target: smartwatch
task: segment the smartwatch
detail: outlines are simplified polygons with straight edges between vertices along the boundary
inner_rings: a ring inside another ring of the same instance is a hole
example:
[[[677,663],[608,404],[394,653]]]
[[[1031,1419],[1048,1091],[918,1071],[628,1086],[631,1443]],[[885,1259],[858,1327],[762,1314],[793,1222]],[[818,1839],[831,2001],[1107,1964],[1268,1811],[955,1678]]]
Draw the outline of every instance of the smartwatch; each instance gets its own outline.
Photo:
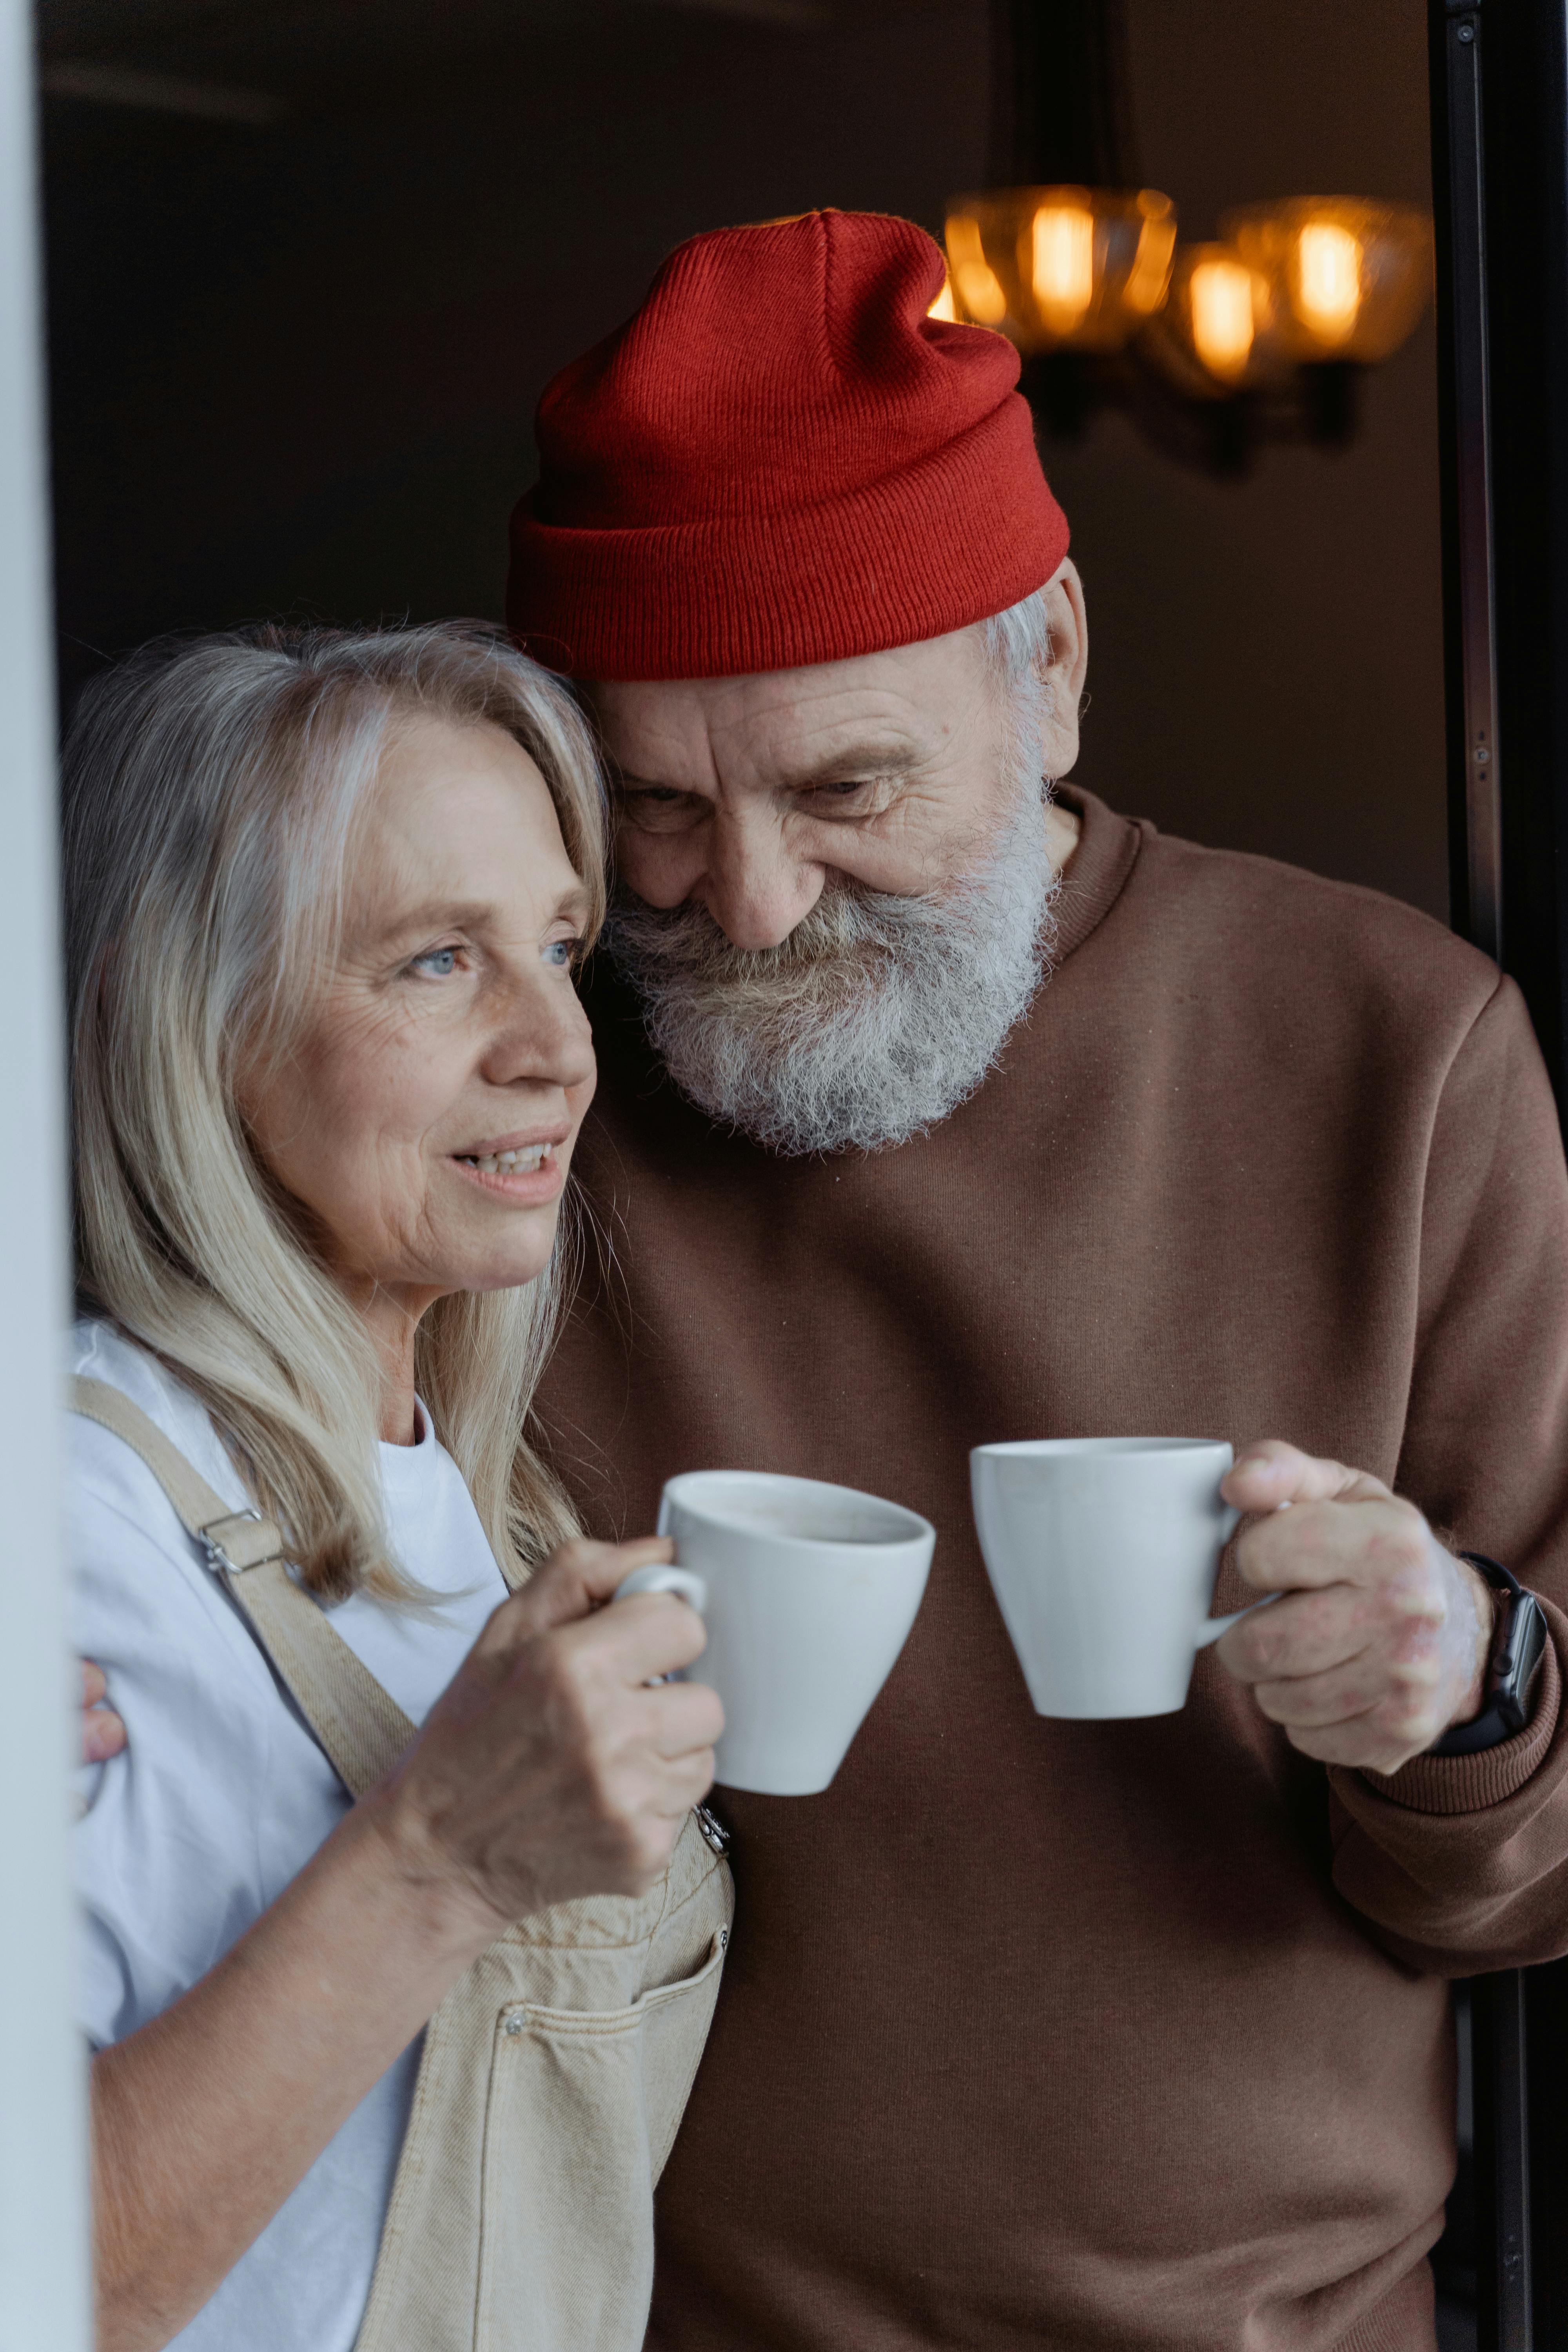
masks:
[[[1466,1551],[1458,1555],[1482,1576],[1494,1594],[1495,1620],[1480,1713],[1471,1721],[1453,1726],[1426,1753],[1442,1757],[1479,1753],[1509,1740],[1524,1729],[1528,1721],[1534,1684],[1543,1659],[1548,1634],[1542,1605],[1504,1566],[1482,1554]]]

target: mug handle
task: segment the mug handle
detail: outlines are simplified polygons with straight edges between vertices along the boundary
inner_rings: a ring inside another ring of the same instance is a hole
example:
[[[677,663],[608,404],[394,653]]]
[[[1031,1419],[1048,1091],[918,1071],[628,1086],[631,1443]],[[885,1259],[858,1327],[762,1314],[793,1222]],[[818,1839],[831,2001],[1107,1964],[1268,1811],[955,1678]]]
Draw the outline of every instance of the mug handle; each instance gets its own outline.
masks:
[[[616,1588],[612,1597],[612,1603],[639,1593],[671,1592],[685,1600],[700,1616],[705,1614],[708,1599],[706,1580],[697,1574],[674,1564],[651,1564],[630,1572]]]
[[[1247,1615],[1272,1604],[1283,1596],[1279,1591],[1263,1596],[1260,1600],[1219,1618],[1205,1620],[1195,1634],[1194,1648],[1200,1650],[1211,1645]],[[1224,1508],[1226,1523],[1220,1540],[1221,1550],[1231,1541],[1243,1514],[1234,1507],[1226,1505]],[[1289,1504],[1279,1507],[1288,1509]]]
[[[611,1605],[633,1595],[650,1592],[670,1592],[683,1599],[701,1616],[705,1615],[708,1595],[706,1581],[699,1575],[673,1564],[652,1564],[630,1572],[617,1587],[612,1597]],[[686,1679],[684,1669],[671,1675],[651,1677],[647,1687]]]

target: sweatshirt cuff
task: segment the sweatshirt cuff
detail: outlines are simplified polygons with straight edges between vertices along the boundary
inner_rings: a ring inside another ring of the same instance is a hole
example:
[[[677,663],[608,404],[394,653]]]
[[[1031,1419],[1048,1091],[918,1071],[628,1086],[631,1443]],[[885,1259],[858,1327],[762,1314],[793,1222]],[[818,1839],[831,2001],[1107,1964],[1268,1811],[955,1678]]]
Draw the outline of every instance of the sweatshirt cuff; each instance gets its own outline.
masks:
[[[1554,1640],[1549,1639],[1544,1650],[1531,1721],[1513,1738],[1489,1749],[1460,1756],[1420,1755],[1389,1776],[1367,1769],[1357,1775],[1375,1794],[1407,1810],[1433,1815],[1456,1815],[1484,1811],[1516,1795],[1539,1768],[1550,1749],[1561,1710],[1563,1678]]]

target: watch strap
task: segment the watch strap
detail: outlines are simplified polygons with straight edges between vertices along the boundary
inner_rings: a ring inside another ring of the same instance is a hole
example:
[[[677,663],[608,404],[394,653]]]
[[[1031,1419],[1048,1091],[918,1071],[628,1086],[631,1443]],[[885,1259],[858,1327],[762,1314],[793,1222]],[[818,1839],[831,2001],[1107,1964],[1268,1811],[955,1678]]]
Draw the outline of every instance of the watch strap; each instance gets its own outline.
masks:
[[[1469,1722],[1453,1726],[1427,1753],[1438,1756],[1458,1756],[1482,1752],[1514,1738],[1527,1727],[1533,1687],[1544,1654],[1548,1631],[1540,1603],[1502,1564],[1485,1555],[1468,1551],[1458,1554],[1482,1576],[1495,1594],[1496,1615],[1480,1713]]]

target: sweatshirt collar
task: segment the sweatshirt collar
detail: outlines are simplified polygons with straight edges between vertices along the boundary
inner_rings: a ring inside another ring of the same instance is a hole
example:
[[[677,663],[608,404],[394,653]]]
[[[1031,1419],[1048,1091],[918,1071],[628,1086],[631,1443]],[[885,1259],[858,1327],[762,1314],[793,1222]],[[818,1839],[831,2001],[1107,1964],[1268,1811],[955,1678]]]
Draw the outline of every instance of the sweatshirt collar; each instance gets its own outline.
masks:
[[[1079,817],[1081,828],[1078,844],[1065,869],[1056,904],[1057,927],[1052,963],[1057,966],[1086,941],[1113,905],[1128,881],[1137,859],[1144,833],[1152,829],[1118,815],[1095,795],[1077,784],[1064,783],[1055,789],[1057,803]]]

